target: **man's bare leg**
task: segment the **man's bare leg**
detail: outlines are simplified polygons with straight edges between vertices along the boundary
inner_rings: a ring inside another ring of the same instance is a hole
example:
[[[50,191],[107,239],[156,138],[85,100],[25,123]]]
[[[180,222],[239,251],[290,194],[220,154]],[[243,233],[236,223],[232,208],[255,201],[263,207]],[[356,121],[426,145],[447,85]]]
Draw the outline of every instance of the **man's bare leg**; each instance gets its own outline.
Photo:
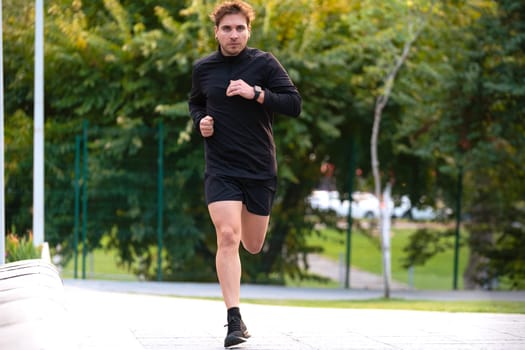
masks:
[[[239,308],[240,298],[241,263],[239,253],[239,248],[241,240],[245,249],[253,254],[260,252],[264,242],[269,221],[269,216],[261,216],[250,213],[242,203],[237,201],[222,201],[209,204],[208,208],[216,230],[217,240],[216,269],[223,296],[228,312],[228,332],[225,342],[225,347],[233,346],[245,341],[250,335],[242,319]]]
[[[239,253],[239,247],[241,240],[245,249],[249,252],[253,254],[259,253],[263,246],[269,222],[269,216],[264,216],[256,215],[247,211],[246,207],[241,202],[233,201],[221,201],[212,203],[208,206],[211,217],[216,229],[218,247],[216,257],[216,265],[218,277],[222,292],[224,301],[227,308],[238,307],[240,302],[240,293],[241,265]]]
[[[232,307],[238,307],[240,302],[240,291],[241,265],[239,253],[239,247],[241,239],[241,222],[242,202],[236,201],[222,201],[210,203],[208,207],[210,215],[215,227],[217,236],[216,269],[225,304],[228,309]]]

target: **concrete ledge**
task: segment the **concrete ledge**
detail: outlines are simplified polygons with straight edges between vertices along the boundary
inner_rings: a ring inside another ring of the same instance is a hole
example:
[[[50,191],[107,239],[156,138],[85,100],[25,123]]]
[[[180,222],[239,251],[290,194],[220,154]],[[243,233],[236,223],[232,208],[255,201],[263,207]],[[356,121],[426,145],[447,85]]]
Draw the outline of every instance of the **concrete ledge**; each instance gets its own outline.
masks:
[[[43,259],[36,259],[32,260],[26,260],[0,265],[0,349],[18,350],[16,349],[30,350],[37,349],[41,350],[70,349],[74,348],[69,338],[67,315],[65,306],[64,287],[58,271],[51,263]]]

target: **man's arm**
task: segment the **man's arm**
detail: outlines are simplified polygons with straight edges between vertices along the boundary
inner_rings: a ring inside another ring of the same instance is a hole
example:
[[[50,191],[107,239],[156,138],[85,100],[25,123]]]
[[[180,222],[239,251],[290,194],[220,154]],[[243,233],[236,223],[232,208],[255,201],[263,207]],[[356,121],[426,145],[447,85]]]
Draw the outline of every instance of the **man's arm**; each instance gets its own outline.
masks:
[[[289,77],[286,71],[276,58],[271,54],[269,65],[271,67],[268,79],[268,86],[264,86],[260,96],[257,101],[263,104],[265,108],[267,108],[275,112],[295,117],[300,116],[302,105],[302,99],[297,89]]]
[[[200,128],[200,122],[206,115],[206,98],[203,93],[200,84],[198,77],[198,72],[195,66],[192,75],[192,86],[190,94],[189,102],[188,102],[190,114],[193,120],[194,127],[201,133]]]

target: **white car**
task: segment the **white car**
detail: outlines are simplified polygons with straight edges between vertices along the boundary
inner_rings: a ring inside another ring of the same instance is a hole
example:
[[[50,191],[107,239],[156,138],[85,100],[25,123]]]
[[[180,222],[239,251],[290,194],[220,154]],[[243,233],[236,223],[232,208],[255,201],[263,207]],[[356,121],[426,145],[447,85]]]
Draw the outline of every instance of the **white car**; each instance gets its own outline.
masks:
[[[376,196],[370,193],[364,192],[353,192],[352,195],[351,210],[352,208],[352,218],[368,218],[370,219],[379,217],[380,203]],[[344,213],[345,216],[348,215],[348,206],[349,200],[343,201]]]
[[[434,220],[438,217],[434,209],[428,205],[420,207],[412,206],[411,202],[408,196],[403,195],[400,200],[400,204],[394,207],[392,212],[392,216],[396,218],[408,218],[412,220],[419,221],[427,221]]]
[[[308,198],[308,202],[313,209],[317,209],[323,211],[334,211],[337,216],[344,217],[348,215],[349,205],[349,200],[341,200],[338,191],[314,190]],[[420,207],[412,206],[410,199],[406,194],[400,197],[400,204],[395,206],[393,200],[389,204],[393,218],[407,218],[416,221],[429,221],[437,219],[437,213],[430,205]],[[379,218],[379,201],[374,194],[366,192],[353,192],[352,197],[352,218],[360,219],[363,218]]]
[[[337,215],[342,217],[347,216],[349,211],[350,201],[345,199],[341,201],[340,196],[338,191],[334,191],[314,190],[308,198],[308,202],[313,209],[317,209],[323,211],[334,211]],[[375,218],[379,217],[379,201],[372,193],[362,192],[353,192],[351,205],[352,211],[352,218],[360,219],[361,218]],[[393,202],[390,203],[390,208],[393,208]]]
[[[308,198],[308,202],[311,208],[320,210],[325,211],[333,210],[337,212],[341,206],[341,202],[339,198],[339,193],[336,191],[314,190]]]

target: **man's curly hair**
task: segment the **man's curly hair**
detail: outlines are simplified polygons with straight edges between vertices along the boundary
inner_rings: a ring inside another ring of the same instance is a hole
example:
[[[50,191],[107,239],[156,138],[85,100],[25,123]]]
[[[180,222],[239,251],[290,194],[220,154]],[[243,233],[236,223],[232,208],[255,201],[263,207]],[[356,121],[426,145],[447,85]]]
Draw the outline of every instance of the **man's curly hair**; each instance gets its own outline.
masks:
[[[210,15],[210,17],[217,27],[218,26],[223,17],[227,15],[236,14],[241,14],[245,16],[247,21],[247,25],[250,26],[250,24],[255,18],[255,13],[251,5],[243,1],[239,0],[232,0],[223,2],[217,5],[214,10]]]

